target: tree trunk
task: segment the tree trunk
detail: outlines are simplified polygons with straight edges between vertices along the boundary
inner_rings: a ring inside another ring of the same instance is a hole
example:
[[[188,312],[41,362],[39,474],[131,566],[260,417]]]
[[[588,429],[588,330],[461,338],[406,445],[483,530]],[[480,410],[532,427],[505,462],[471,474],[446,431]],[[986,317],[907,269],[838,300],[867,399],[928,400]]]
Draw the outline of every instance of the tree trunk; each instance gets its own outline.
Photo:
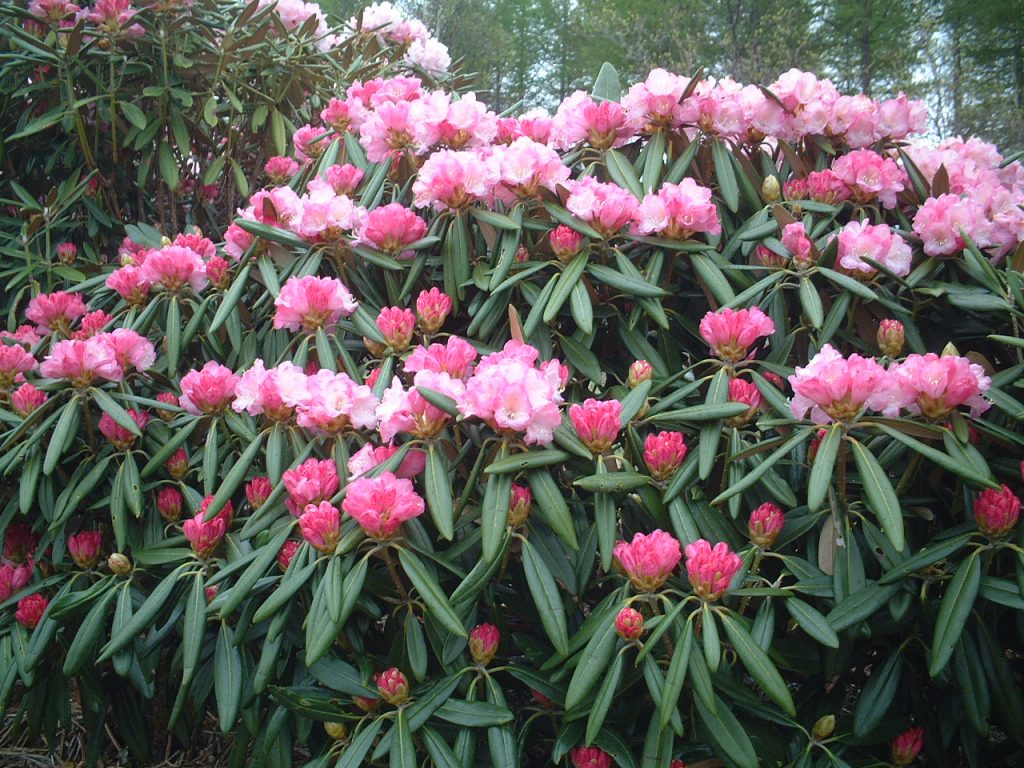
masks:
[[[872,46],[870,21],[871,17],[871,0],[863,0],[861,5],[862,9],[860,43],[860,85],[862,93],[871,97],[872,75]]]

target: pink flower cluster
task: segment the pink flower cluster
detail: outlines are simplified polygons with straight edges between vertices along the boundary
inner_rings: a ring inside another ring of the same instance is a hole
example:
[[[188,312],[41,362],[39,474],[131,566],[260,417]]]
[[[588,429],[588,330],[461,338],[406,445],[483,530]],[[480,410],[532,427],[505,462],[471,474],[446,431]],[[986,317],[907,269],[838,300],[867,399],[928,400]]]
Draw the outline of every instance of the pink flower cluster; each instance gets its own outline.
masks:
[[[721,225],[716,206],[711,200],[711,189],[698,185],[692,178],[685,178],[678,184],[663,184],[656,193],[646,195],[637,210],[634,218],[637,232],[644,235],[656,234],[670,239],[687,240],[697,233],[721,234]]]
[[[334,325],[340,318],[350,316],[358,307],[358,303],[343,283],[337,278],[307,276],[288,278],[275,300],[274,328],[297,332],[301,329],[308,333]]]
[[[710,311],[702,318],[699,329],[702,337],[709,345],[713,353],[726,362],[735,363],[742,361],[747,357],[749,350],[759,339],[774,334],[775,330],[774,322],[757,306],[736,310],[724,308],[716,312]]]
[[[397,477],[388,471],[374,478],[360,477],[349,484],[342,507],[347,514],[357,521],[369,536],[379,539],[390,538],[396,533],[401,524],[422,514],[425,509],[424,501],[415,491],[410,480]]]
[[[648,534],[637,532],[631,542],[621,541],[617,542],[613,551],[615,561],[635,588],[642,592],[652,592],[661,587],[678,565],[682,557],[682,553],[679,541],[664,531],[658,529]]]
[[[963,405],[969,406],[974,417],[987,410],[989,404],[982,396],[992,383],[981,367],[965,358],[951,355],[915,354],[886,368],[873,359],[853,354],[846,359],[830,345],[826,345],[803,367],[798,367],[789,380],[794,392],[790,407],[795,418],[810,418],[817,423],[853,420],[864,410],[872,410],[893,417],[902,410],[935,421],[943,420],[955,409]]]
[[[282,479],[289,495],[286,501],[286,507],[293,516],[298,517],[311,505],[317,505],[330,499],[337,492],[339,485],[339,478],[336,463],[332,460],[322,460],[311,458],[296,467],[284,472]]]
[[[695,594],[707,601],[719,600],[727,591],[733,579],[742,567],[742,560],[739,555],[732,551],[725,542],[719,542],[713,546],[706,540],[700,539],[688,545],[685,550],[687,575]]]
[[[870,277],[877,274],[877,269],[864,259],[869,259],[883,266],[899,277],[906,276],[910,271],[912,252],[908,243],[886,224],[872,225],[866,220],[848,222],[838,234],[838,265],[855,276]]]
[[[41,376],[54,379],[67,379],[76,387],[87,387],[97,379],[119,381],[133,369],[143,371],[151,367],[157,357],[152,342],[131,329],[117,329],[109,333],[102,333],[83,340],[71,339],[59,341],[52,345],[49,354],[39,367]]]
[[[611,237],[635,219],[640,203],[632,193],[615,184],[598,182],[591,175],[581,179],[568,182],[566,186],[570,193],[565,202],[566,208],[581,220],[589,224],[604,237]]]
[[[896,207],[898,193],[904,190],[905,173],[892,158],[886,157],[868,149],[859,149],[837,158],[833,163],[831,170],[835,178],[844,183],[849,190],[850,196],[857,203],[868,203],[877,198],[885,208],[891,209]]]
[[[522,433],[526,444],[548,445],[553,439],[553,431],[561,422],[560,406],[563,401],[561,393],[567,373],[556,359],[537,364],[540,353],[535,347],[513,340],[506,343],[502,351],[488,355],[481,360],[466,384],[463,396],[457,399],[460,413],[466,418],[478,417],[502,433]]]
[[[593,399],[586,399],[583,404],[573,404],[569,409],[569,418],[581,440],[596,456],[608,452],[617,438],[622,426],[621,421],[622,403],[617,400],[600,401]]]

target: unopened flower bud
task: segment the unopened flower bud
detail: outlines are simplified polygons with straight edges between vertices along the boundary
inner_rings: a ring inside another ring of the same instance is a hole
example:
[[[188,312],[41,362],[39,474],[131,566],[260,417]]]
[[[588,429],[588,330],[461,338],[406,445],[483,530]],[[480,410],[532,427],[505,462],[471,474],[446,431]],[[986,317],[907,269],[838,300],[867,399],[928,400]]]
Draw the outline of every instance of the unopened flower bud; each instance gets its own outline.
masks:
[[[380,312],[376,320],[376,324],[384,338],[388,348],[395,352],[402,352],[409,347],[413,334],[416,320],[413,312],[409,309],[397,307],[384,307]]]
[[[497,653],[500,640],[500,634],[496,626],[492,624],[487,623],[476,626],[469,634],[469,645],[470,653],[475,663],[485,666],[491,662]]]
[[[382,357],[386,353],[388,348],[386,344],[379,343],[365,336],[363,340],[364,345],[372,356],[377,357]]]
[[[165,466],[173,479],[181,481],[187,476],[189,469],[189,462],[187,454],[184,448],[179,448],[167,461]]]
[[[406,677],[397,667],[392,667],[378,674],[375,678],[375,682],[383,700],[395,706],[403,704],[409,698],[409,685]]]
[[[219,591],[219,585],[211,585],[204,588],[205,595],[208,602],[212,602],[217,595]]]
[[[784,524],[784,516],[782,510],[771,502],[765,502],[751,513],[748,523],[748,531],[751,541],[759,547],[768,548],[773,545],[782,529]]]
[[[941,356],[948,356],[959,357],[960,354],[956,346],[950,340],[944,347],[941,353]]]
[[[301,545],[300,541],[293,539],[288,539],[283,544],[276,557],[279,568],[283,573],[287,570],[295,554]]]
[[[815,739],[819,741],[829,738],[834,731],[836,723],[836,717],[832,713],[821,717],[817,720],[812,729],[812,734]]]
[[[436,288],[420,292],[416,302],[416,312],[419,324],[423,332],[429,334],[436,333],[442,326],[452,310],[453,304],[450,297]]]
[[[905,342],[904,326],[900,321],[893,319],[883,319],[880,324],[877,333],[877,343],[883,355],[892,358],[899,356]]]
[[[379,698],[359,696],[360,695],[353,695],[352,698],[354,704],[362,711],[366,713],[372,713],[378,709],[380,702]]]
[[[174,393],[163,392],[156,395],[155,399],[158,401],[168,405],[179,406],[179,399]],[[172,421],[178,413],[175,411],[164,409],[157,409],[157,413],[161,420],[168,422]]]
[[[979,529],[991,539],[999,539],[1004,537],[1014,529],[1020,517],[1021,501],[1004,483],[1000,489],[985,489],[978,497],[974,505],[974,516]]]
[[[107,564],[109,569],[114,575],[123,576],[128,575],[132,570],[132,564],[130,559],[124,554],[115,552],[108,557]]]
[[[83,531],[68,537],[67,545],[70,556],[77,566],[84,569],[91,568],[98,560],[102,543],[102,534],[98,531]]]
[[[623,639],[631,642],[640,638],[644,631],[644,622],[642,614],[634,608],[627,607],[620,610],[616,617],[615,622],[616,633]]]
[[[653,377],[653,368],[651,364],[645,360],[636,360],[631,364],[628,374],[627,385],[632,389],[636,388],[642,382],[650,381]]]
[[[76,259],[78,250],[76,246],[72,243],[60,243],[56,249],[56,254],[60,262],[65,265],[70,265],[74,263]]]
[[[259,476],[252,479],[245,487],[246,496],[251,508],[256,511],[264,504],[271,494],[273,487],[269,478],[265,476]]]
[[[891,741],[891,756],[893,765],[902,767],[912,764],[922,749],[924,741],[924,730],[920,726],[908,729]]]
[[[510,508],[508,516],[508,524],[515,526],[522,525],[529,518],[532,500],[532,493],[529,487],[513,484],[511,493],[510,504]]]
[[[773,175],[767,175],[763,182],[761,192],[764,202],[768,204],[773,204],[781,201],[781,189],[778,179]]]
[[[344,741],[348,735],[348,728],[346,724],[342,722],[324,722],[324,728],[329,737],[335,741]]]
[[[522,263],[529,260],[529,253],[526,247],[521,243],[517,248],[514,256],[514,260],[518,263]]]
[[[583,238],[582,234],[579,233],[567,226],[563,224],[556,227],[550,234],[550,241],[552,249],[557,259],[563,263],[568,263],[579,251]]]
[[[168,522],[176,522],[181,516],[183,504],[183,497],[181,492],[175,487],[164,487],[157,494],[156,501],[157,507],[163,519]]]

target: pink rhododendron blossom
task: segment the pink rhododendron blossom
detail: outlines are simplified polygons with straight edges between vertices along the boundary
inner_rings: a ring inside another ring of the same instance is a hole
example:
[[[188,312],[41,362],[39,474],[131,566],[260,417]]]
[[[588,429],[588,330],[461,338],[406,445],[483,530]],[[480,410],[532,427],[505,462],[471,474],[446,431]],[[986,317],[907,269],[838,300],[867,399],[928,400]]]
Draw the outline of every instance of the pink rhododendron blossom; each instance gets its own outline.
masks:
[[[423,438],[437,437],[451,419],[449,415],[426,400],[415,387],[422,386],[458,400],[464,394],[464,385],[460,380],[454,379],[447,374],[424,370],[416,373],[413,389],[405,389],[398,377],[394,377],[391,385],[384,391],[377,413],[380,423],[378,429],[383,441],[390,442],[398,433],[406,433]]]
[[[524,441],[528,444],[549,444],[553,438],[553,431],[561,422],[559,407],[562,402],[562,374],[560,362],[552,360],[535,367],[539,350],[515,340],[507,342],[501,352],[491,354],[482,359],[466,385],[464,397],[458,400],[460,413],[466,417],[479,417],[500,432],[524,433]]]
[[[742,560],[739,555],[733,552],[725,542],[719,542],[712,547],[708,541],[700,539],[686,546],[686,566],[688,578],[695,594],[707,601],[716,601],[724,595],[733,579],[742,566]]]
[[[496,625],[485,623],[476,626],[469,633],[469,647],[471,656],[475,663],[485,666],[491,662],[497,653],[500,640],[500,633]]]
[[[869,149],[858,149],[836,159],[832,166],[833,175],[848,186],[853,200],[860,203],[867,203],[877,198],[885,208],[891,209],[896,207],[898,193],[904,190],[904,173],[893,159],[881,155]]]
[[[204,261],[198,252],[188,247],[171,245],[149,252],[141,267],[140,277],[151,285],[160,285],[166,290],[173,293],[181,291],[186,284],[198,293],[208,284]]]
[[[813,262],[813,247],[802,222],[794,222],[787,225],[783,228],[781,243],[791,255],[795,266],[804,268]]]
[[[31,560],[19,565],[8,563],[0,563],[0,601],[5,601],[14,594],[22,590],[32,579],[34,564]]]
[[[905,333],[903,324],[899,321],[891,318],[887,318],[882,320],[876,333],[876,340],[883,355],[893,358],[897,357],[902,350],[905,340]]]
[[[374,446],[368,443],[350,457],[348,464],[348,469],[351,477],[354,478],[364,474],[371,469],[389,459],[400,450],[398,446],[390,445]],[[412,450],[407,455],[395,471],[395,475],[400,478],[412,478],[422,473],[425,467],[426,454],[422,451]]]
[[[775,331],[775,323],[757,306],[736,310],[724,308],[716,312],[710,311],[704,315],[700,323],[700,334],[709,345],[713,353],[726,362],[737,363],[746,358],[750,348],[761,338],[772,335]]]
[[[99,423],[99,430],[117,450],[127,450],[134,444],[137,435],[117,422],[109,414],[105,413],[101,417]],[[150,420],[149,414],[144,411],[137,411],[133,409],[125,409],[127,413],[142,433]]]
[[[209,521],[204,520],[205,512],[201,510],[193,517],[183,523],[183,533],[190,544],[196,556],[202,559],[207,559],[216,550],[227,530],[229,523],[227,519],[219,514]]]
[[[86,314],[87,310],[81,294],[58,291],[49,294],[40,294],[31,299],[25,312],[26,318],[37,325],[39,331],[43,334],[48,334],[56,331],[65,336],[70,335],[70,329],[74,321]]]
[[[495,195],[509,206],[519,200],[526,200],[538,197],[542,188],[554,193],[558,184],[564,184],[569,178],[570,170],[554,150],[527,137],[519,137],[506,147],[497,147],[494,154],[500,177],[500,184],[496,189]]]
[[[39,367],[41,376],[54,379],[67,379],[75,386],[80,388],[89,386],[96,378],[112,381],[120,381],[123,376],[123,370],[119,364],[111,347],[101,339],[95,337],[85,340],[65,340],[58,342],[51,347],[50,353]]]
[[[572,749],[570,752],[570,758],[573,764],[573,768],[612,768],[613,763],[613,759],[611,755],[596,747],[585,747],[581,746]]]
[[[644,622],[642,614],[634,608],[627,607],[620,610],[615,619],[615,627],[617,635],[627,641],[634,641],[639,639],[642,635],[644,631]]]
[[[991,539],[1003,538],[1013,530],[1020,518],[1021,501],[1006,484],[1002,484],[999,489],[986,488],[979,495],[974,504],[973,512],[975,520],[980,530]]]
[[[656,68],[651,71],[644,82],[631,86],[621,100],[628,124],[636,131],[649,132],[662,128],[678,128],[684,120],[684,109],[680,101],[689,84],[689,78],[671,73],[664,69]]]
[[[297,160],[304,162],[321,156],[331,141],[331,133],[320,127],[316,127],[306,124],[296,130],[292,137],[294,149],[294,154]]]
[[[225,410],[233,402],[239,379],[231,370],[213,361],[208,361],[202,369],[190,371],[182,377],[180,385],[182,394],[178,403],[185,411],[194,415],[211,414]]]
[[[385,472],[374,478],[360,477],[349,484],[342,507],[346,514],[355,519],[369,536],[380,539],[392,537],[403,522],[414,518],[424,513],[425,505],[423,499],[416,493],[410,480],[396,477],[393,473]]]
[[[28,12],[39,19],[54,23],[61,23],[60,26],[66,26],[72,22],[68,17],[73,17],[80,13],[81,8],[68,0],[31,0],[27,8]]]
[[[832,204],[840,203],[848,199],[851,194],[849,186],[831,169],[825,169],[821,171],[810,172],[806,178],[807,196],[812,200]]]
[[[122,371],[126,373],[133,369],[140,372],[148,370],[156,363],[156,351],[152,342],[132,329],[124,328],[119,328],[107,333],[102,333],[95,337],[96,341],[105,345],[112,353]]]
[[[294,469],[285,470],[282,478],[289,496],[285,503],[292,516],[298,517],[308,505],[327,501],[337,492],[339,485],[337,466],[333,460],[319,460],[311,457]]]
[[[240,259],[252,245],[255,241],[255,236],[246,231],[235,222],[232,222],[229,226],[224,235],[225,239],[224,252],[236,260]],[[148,292],[148,283],[146,291]],[[120,289],[114,289],[120,292]]]
[[[949,194],[926,199],[915,215],[913,221],[913,232],[921,238],[924,251],[929,257],[948,256],[961,252],[966,245],[962,233],[966,233],[980,249],[990,245],[988,232],[990,225],[983,206],[972,198]]]
[[[346,373],[335,373],[322,368],[315,374],[306,378],[304,395],[298,406],[298,426],[323,434],[336,434],[351,427],[359,429],[374,429],[377,425],[376,409],[380,402],[369,386],[355,383]]]
[[[23,379],[23,374],[34,369],[37,364],[36,358],[19,344],[7,345],[0,342],[0,389],[10,389],[18,379]]]
[[[976,418],[991,406],[981,395],[990,388],[991,381],[982,367],[962,356],[927,354],[909,354],[906,359],[891,369],[891,374],[898,389],[900,406],[912,413],[922,415],[931,420],[945,420],[951,411],[962,405],[970,406],[971,416]]]
[[[895,416],[899,409],[899,390],[892,374],[872,359],[853,354],[847,359],[827,343],[804,367],[796,367],[795,374],[788,378],[794,392],[790,407],[794,417],[800,419],[807,418],[809,412],[812,421],[821,424],[831,421],[849,421],[855,418],[865,409],[878,411],[888,416]]]
[[[407,372],[431,371],[438,373],[446,373],[454,379],[466,379],[473,373],[473,364],[479,355],[476,350],[468,341],[456,336],[450,336],[443,345],[439,343],[432,344],[428,347],[417,346],[406,359],[404,367]]]
[[[268,476],[258,476],[247,482],[245,488],[246,497],[250,507],[254,510],[259,509],[267,500],[270,496],[273,490],[273,485]]]
[[[140,24],[129,24],[139,10],[132,7],[129,0],[98,0],[87,18],[92,22],[98,25],[103,32],[112,37],[116,37],[122,34],[135,38],[141,37],[146,32]]]
[[[838,265],[855,276],[871,276],[877,273],[877,269],[863,259],[870,259],[882,265],[898,276],[906,276],[910,272],[912,252],[909,244],[886,224],[872,225],[865,220],[848,222],[838,234]]]
[[[329,167],[324,174],[324,179],[337,195],[352,196],[364,177],[364,171],[351,164],[347,163],[342,165],[336,164]]]
[[[409,64],[436,76],[447,72],[451,64],[451,58],[447,46],[435,38],[431,38],[424,40],[416,40],[412,42],[407,50],[405,59]]]
[[[307,379],[304,370],[286,361],[271,369],[266,369],[262,359],[256,359],[250,369],[241,375],[235,389],[235,398],[231,408],[240,413],[244,411],[254,416],[264,414],[272,421],[281,421],[289,418],[293,415],[295,407],[307,397],[306,385]]]
[[[95,336],[107,325],[113,320],[112,316],[102,310],[96,310],[87,313],[82,318],[79,329],[72,334],[72,338],[81,339],[86,339]]]
[[[184,503],[183,494],[175,487],[171,486],[163,488],[157,493],[156,502],[157,508],[162,518],[168,522],[175,522],[180,518]]]
[[[453,305],[451,297],[434,287],[428,290],[421,291],[416,300],[416,313],[421,330],[425,333],[432,334],[438,332],[452,310]]]
[[[299,519],[299,525],[304,539],[312,546],[319,551],[326,554],[333,554],[338,544],[340,536],[340,511],[325,500],[317,504],[308,504]]]
[[[599,455],[608,451],[617,438],[621,427],[622,402],[615,400],[600,401],[592,398],[586,400],[582,405],[574,404],[569,408],[569,418],[581,440],[592,452]]]
[[[657,528],[649,534],[636,533],[631,542],[621,541],[617,542],[613,551],[615,560],[635,588],[643,592],[651,592],[662,586],[680,562],[682,555],[680,544],[673,536]]]
[[[18,603],[14,616],[17,621],[28,630],[34,630],[42,619],[49,603],[48,599],[41,594],[37,593],[22,598]]]
[[[376,318],[376,324],[378,329],[384,337],[385,343],[393,352],[403,352],[409,347],[414,332],[416,320],[414,313],[410,309],[397,307],[383,307]]]
[[[0,339],[7,339],[16,342],[29,349],[33,347],[41,341],[43,337],[39,334],[34,326],[26,324],[18,327],[14,332],[6,331],[0,331]]]
[[[656,193],[647,193],[635,214],[637,232],[643,235],[657,235],[674,240],[686,240],[698,233],[717,235],[721,233],[721,225],[716,206],[711,200],[711,189],[698,185],[692,178],[685,178],[678,184],[663,184]]]
[[[298,163],[292,158],[281,156],[271,157],[264,165],[264,171],[274,184],[284,184],[299,171],[300,167]]]
[[[382,103],[375,109],[367,114],[359,129],[361,143],[366,150],[367,158],[372,162],[381,162],[415,147],[414,130],[414,121],[410,102]]]
[[[11,404],[16,413],[23,417],[26,417],[48,400],[48,395],[30,383],[24,383],[15,390],[11,396]]]
[[[276,312],[274,318],[274,328],[297,332],[300,328],[311,333],[320,328],[328,327],[334,324],[342,317],[351,315],[358,308],[358,303],[340,280],[333,278],[310,276],[289,278],[282,287],[279,295],[275,300]]]
[[[612,101],[595,102],[587,92],[577,91],[561,102],[553,119],[552,130],[552,142],[557,149],[569,149],[585,141],[595,148],[603,150],[620,145],[633,135],[633,129],[626,119],[626,114],[621,105]]]
[[[413,185],[413,191],[416,207],[421,208],[433,206],[435,210],[459,210],[468,206],[478,199],[490,199],[500,174],[494,164],[485,160],[473,151],[440,150],[431,154],[424,163]]]
[[[773,545],[784,525],[784,515],[781,509],[771,502],[765,502],[755,509],[751,514],[748,521],[748,534],[752,542],[757,546],[767,548]]]
[[[301,544],[298,540],[292,539],[288,539],[284,543],[278,553],[276,559],[279,568],[282,573],[287,571],[293,559]]]
[[[68,537],[67,544],[68,551],[74,563],[79,567],[84,569],[91,568],[97,561],[101,552],[102,534],[98,531],[82,531]]]
[[[563,263],[568,263],[579,252],[584,236],[564,224],[560,224],[549,234],[549,240],[553,251],[557,259]]]
[[[398,203],[392,203],[374,209],[370,211],[359,233],[359,241],[369,244],[375,248],[398,258],[406,259],[413,257],[413,251],[403,250],[409,245],[423,238],[427,230],[426,222],[411,210]]]
[[[393,706],[399,706],[407,701],[409,694],[409,684],[405,675],[397,667],[392,667],[375,676],[374,680],[382,699]]]
[[[631,221],[637,213],[640,203],[632,193],[615,184],[598,182],[591,175],[579,180],[566,182],[570,193],[565,203],[567,209],[580,219],[590,224],[604,237],[610,237],[619,231]]]
[[[745,379],[734,378],[729,381],[729,401],[746,404],[750,408],[746,412],[727,419],[727,423],[731,426],[743,426],[755,417],[762,403],[762,395],[755,384]]]

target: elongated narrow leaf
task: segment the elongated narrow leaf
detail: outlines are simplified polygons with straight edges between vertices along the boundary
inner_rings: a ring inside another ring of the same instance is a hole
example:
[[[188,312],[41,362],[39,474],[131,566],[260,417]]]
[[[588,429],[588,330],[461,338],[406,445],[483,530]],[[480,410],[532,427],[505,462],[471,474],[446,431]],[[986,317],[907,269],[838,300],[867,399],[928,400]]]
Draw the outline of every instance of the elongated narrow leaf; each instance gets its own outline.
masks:
[[[897,496],[887,475],[876,459],[866,447],[857,441],[850,439],[850,443],[865,494],[868,507],[874,513],[887,537],[898,552],[904,550],[905,540],[902,511]]]
[[[667,726],[676,708],[684,685],[693,643],[693,625],[689,622],[684,622],[679,643],[675,649],[667,672],[661,699],[658,703],[659,719],[659,725],[663,729]]]
[[[240,650],[233,640],[233,633],[226,623],[222,623],[217,640],[214,659],[214,685],[220,730],[224,733],[231,731],[240,710],[242,693],[242,663]]]
[[[461,637],[466,637],[467,633],[459,617],[453,610],[447,598],[434,578],[415,555],[409,549],[400,549],[399,558],[406,574],[435,618],[449,631]]]
[[[841,424],[833,424],[828,430],[821,442],[813,462],[808,484],[808,510],[815,513],[824,501],[833,478],[835,463],[843,436]]]
[[[212,520],[224,507],[227,502],[240,486],[247,472],[252,465],[263,442],[264,433],[260,433],[252,441],[232,467],[218,487],[208,508],[205,520]]]
[[[863,737],[870,733],[882,720],[887,712],[898,689],[903,668],[901,654],[893,653],[880,668],[874,671],[862,689],[854,712],[853,727],[855,736]]]
[[[789,598],[784,601],[787,610],[800,626],[813,638],[824,645],[831,648],[839,648],[839,637],[824,615],[806,603],[796,598]]]
[[[436,445],[430,445],[427,452],[425,475],[426,498],[432,518],[442,538],[450,541],[454,534],[454,524],[450,470],[447,458],[441,449]]]
[[[557,652],[564,655],[568,654],[568,634],[565,619],[565,611],[558,586],[547,565],[527,539],[522,539],[523,565],[529,588],[545,631]]]
[[[562,493],[556,482],[549,472],[542,470],[535,470],[527,474],[529,484],[540,515],[562,541],[574,550],[578,550],[579,546],[571,515]]]
[[[587,720],[584,742],[590,744],[594,742],[604,723],[609,708],[615,696],[621,675],[623,664],[623,658],[621,653],[614,656],[611,666],[608,670],[602,683],[591,705],[590,713]]]
[[[586,645],[571,679],[566,693],[565,706],[566,710],[571,710],[580,706],[607,668],[615,649],[617,637],[613,620],[597,630]]]
[[[747,670],[766,694],[791,716],[795,716],[796,711],[792,696],[782,677],[765,652],[755,643],[741,623],[730,613],[724,611],[718,614],[734,649]]]
[[[981,567],[979,553],[976,549],[961,563],[946,588],[936,621],[936,626],[931,648],[931,658],[929,666],[929,673],[933,678],[946,667],[972,610],[979,589],[981,577]]]

